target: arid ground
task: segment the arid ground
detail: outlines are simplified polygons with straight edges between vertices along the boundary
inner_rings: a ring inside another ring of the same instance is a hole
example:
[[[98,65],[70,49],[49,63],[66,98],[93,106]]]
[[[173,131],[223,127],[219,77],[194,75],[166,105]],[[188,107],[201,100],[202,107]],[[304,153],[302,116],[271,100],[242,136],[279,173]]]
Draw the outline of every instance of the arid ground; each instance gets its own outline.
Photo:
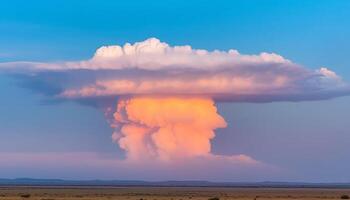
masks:
[[[305,189],[287,188],[282,189],[270,188],[224,188],[202,187],[32,187],[34,186],[28,187],[21,186],[15,187],[6,187],[2,186],[0,189],[0,200],[14,200],[18,199],[39,200],[66,200],[70,199],[77,200],[103,200],[107,199],[126,200],[196,200],[206,200],[210,199],[214,200],[218,198],[221,200],[230,199],[276,199],[280,200],[287,199],[337,199],[346,198],[346,195],[350,195],[350,189]]]

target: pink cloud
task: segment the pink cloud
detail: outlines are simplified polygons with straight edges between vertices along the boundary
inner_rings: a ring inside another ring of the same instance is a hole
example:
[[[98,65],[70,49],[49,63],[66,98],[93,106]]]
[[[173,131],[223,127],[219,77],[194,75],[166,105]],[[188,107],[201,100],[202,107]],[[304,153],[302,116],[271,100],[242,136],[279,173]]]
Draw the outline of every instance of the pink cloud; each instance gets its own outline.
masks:
[[[0,177],[32,177],[38,174],[47,178],[91,179],[101,178],[102,179],[122,179],[155,180],[198,180],[227,181],[262,180],[266,177],[272,177],[280,175],[281,169],[255,160],[246,155],[226,156],[200,156],[174,163],[170,163],[154,161],[139,163],[117,159],[109,154],[98,154],[91,152],[72,152],[68,153],[48,152],[42,153],[38,152],[12,153],[0,152],[0,158],[1,162],[0,169]]]

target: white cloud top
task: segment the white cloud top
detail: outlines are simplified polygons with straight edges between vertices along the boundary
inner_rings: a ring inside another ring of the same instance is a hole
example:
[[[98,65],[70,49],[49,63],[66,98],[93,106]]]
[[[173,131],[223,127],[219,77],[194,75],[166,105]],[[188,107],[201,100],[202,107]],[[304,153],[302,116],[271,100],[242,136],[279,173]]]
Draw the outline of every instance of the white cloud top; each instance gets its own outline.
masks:
[[[80,63],[79,67],[92,69],[90,68],[98,69],[102,68],[115,69],[135,68],[144,69],[153,69],[186,68],[209,69],[216,69],[223,66],[262,63],[289,63],[291,62],[276,54],[262,53],[259,55],[241,55],[237,50],[221,51],[216,50],[211,52],[201,49],[192,49],[190,45],[170,47],[167,43],[161,42],[155,38],[151,38],[141,42],[137,42],[134,44],[127,43],[123,46],[113,45],[115,46],[105,46],[98,48],[93,58],[89,61]],[[76,63],[73,63],[70,67],[74,67]]]

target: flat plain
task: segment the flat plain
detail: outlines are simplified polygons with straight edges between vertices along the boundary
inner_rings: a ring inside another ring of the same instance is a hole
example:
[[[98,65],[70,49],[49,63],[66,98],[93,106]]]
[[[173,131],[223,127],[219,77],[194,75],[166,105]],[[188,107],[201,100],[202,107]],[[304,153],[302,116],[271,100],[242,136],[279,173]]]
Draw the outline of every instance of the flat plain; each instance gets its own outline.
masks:
[[[142,200],[206,200],[210,199],[215,200],[219,199],[224,200],[234,199],[241,200],[258,200],[269,200],[274,199],[278,200],[289,199],[310,199],[317,200],[336,199],[347,198],[343,195],[350,195],[350,189],[335,189],[301,188],[251,188],[199,187],[107,187],[109,186],[101,187],[88,187],[82,186],[77,187],[73,186],[67,187],[49,186],[45,187],[41,186],[36,187],[32,186],[28,187],[22,186],[0,186],[0,200],[69,200]]]

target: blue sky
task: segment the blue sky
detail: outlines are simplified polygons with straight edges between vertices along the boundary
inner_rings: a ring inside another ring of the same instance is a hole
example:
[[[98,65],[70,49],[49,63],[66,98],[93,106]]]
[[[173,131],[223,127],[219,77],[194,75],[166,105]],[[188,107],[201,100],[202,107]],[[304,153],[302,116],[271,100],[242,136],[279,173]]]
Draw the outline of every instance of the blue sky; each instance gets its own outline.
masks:
[[[332,1],[328,0],[300,1],[293,0],[279,1],[275,0],[221,1],[95,1],[91,0],[81,1],[14,1],[2,2],[0,9],[0,62],[23,61],[56,61],[79,60],[90,58],[98,47],[105,45],[141,41],[150,37],[156,37],[172,45],[190,45],[195,48],[227,50],[233,48],[244,54],[256,54],[262,52],[273,52],[314,70],[325,65],[350,82],[350,71],[348,57],[350,50],[350,11],[350,2],[345,0]],[[348,122],[350,115],[350,97],[342,97],[330,100],[292,103],[286,102],[257,104],[251,103],[219,103],[219,111],[229,123],[228,128],[219,130],[213,142],[213,151],[222,154],[248,154],[259,160],[285,168],[288,172],[272,179],[278,180],[329,181],[350,181],[347,170],[350,166],[346,141],[350,139],[350,126]],[[122,152],[111,140],[111,130],[102,113],[97,109],[72,102],[65,102],[57,104],[44,103],[45,97],[20,85],[17,79],[0,73],[0,152],[94,152],[122,157]],[[53,175],[22,169],[20,175],[38,177],[53,177]],[[15,177],[19,169],[13,168],[0,173],[0,177]],[[59,177],[69,178],[67,169],[59,166],[56,170]],[[90,178],[83,175],[75,176],[70,178]],[[97,172],[95,178],[106,178]]]

